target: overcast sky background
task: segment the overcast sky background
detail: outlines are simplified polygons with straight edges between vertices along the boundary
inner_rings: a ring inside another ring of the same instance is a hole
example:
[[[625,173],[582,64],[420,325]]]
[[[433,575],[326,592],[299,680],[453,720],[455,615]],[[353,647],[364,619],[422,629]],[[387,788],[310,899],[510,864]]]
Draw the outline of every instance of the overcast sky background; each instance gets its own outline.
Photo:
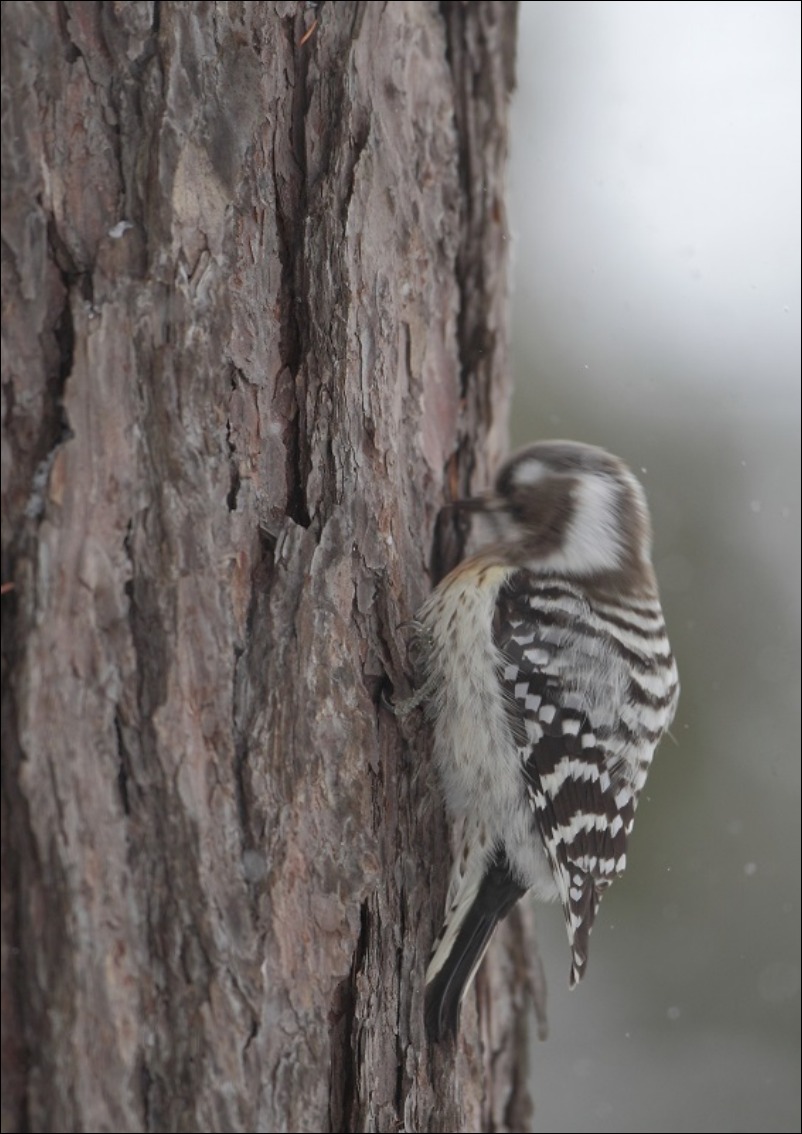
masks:
[[[517,93],[513,109],[510,223],[513,239],[514,444],[549,435],[579,438],[617,451],[639,472],[651,500],[656,532],[655,558],[684,688],[674,737],[661,746],[636,822],[627,874],[602,902],[584,985],[569,993],[567,944],[559,910],[539,906],[540,939],[549,987],[550,1038],[532,1051],[538,1131],[799,1132],[800,987],[799,454],[800,306],[800,5],[795,2],[560,2],[521,3]]]

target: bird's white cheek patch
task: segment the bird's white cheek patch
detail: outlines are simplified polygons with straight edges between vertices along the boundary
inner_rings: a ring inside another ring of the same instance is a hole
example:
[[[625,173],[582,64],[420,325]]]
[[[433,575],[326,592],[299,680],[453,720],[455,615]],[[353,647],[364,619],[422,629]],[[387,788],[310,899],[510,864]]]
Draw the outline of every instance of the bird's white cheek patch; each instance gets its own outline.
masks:
[[[568,526],[563,546],[545,559],[543,564],[557,570],[567,570],[578,574],[617,569],[621,563],[622,547],[618,529],[618,487],[614,481],[600,477],[583,477],[577,484],[573,492],[574,512]]]

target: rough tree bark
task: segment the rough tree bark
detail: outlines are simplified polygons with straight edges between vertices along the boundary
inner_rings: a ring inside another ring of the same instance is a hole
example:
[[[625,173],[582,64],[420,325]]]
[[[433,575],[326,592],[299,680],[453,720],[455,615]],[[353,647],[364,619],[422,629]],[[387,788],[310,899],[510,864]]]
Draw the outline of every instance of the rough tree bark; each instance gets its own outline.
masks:
[[[504,441],[507,402],[505,170],[507,106],[514,68],[514,3],[3,3],[3,583],[3,955],[4,1131],[521,1130],[527,1123],[526,1065],[520,923],[505,930],[466,1007],[458,1052],[430,1051],[422,1033],[422,974],[441,910],[448,867],[447,830],[428,767],[425,723],[398,723],[382,706],[382,690],[409,688],[402,624],[427,592],[435,514],[449,496],[483,482]]]

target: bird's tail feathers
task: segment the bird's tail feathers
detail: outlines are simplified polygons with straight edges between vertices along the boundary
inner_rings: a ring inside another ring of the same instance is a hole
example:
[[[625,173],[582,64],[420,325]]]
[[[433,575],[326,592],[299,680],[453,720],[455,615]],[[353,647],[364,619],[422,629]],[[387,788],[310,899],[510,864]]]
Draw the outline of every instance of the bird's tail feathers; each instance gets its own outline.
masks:
[[[461,1004],[486,951],[496,926],[526,891],[513,876],[504,849],[497,849],[490,857],[477,862],[473,870],[468,870],[448,914],[442,931],[433,953],[426,975],[425,1016],[427,1033],[431,1041],[438,1042],[449,1036],[455,1039],[458,1026]]]

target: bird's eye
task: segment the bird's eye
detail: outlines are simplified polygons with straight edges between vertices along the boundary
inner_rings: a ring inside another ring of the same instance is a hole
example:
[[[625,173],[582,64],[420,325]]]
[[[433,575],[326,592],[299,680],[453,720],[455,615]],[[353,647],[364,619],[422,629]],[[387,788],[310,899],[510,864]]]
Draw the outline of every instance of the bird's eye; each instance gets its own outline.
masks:
[[[520,497],[516,495],[512,495],[507,498],[505,510],[512,519],[519,523],[523,521],[525,517],[525,509]]]

